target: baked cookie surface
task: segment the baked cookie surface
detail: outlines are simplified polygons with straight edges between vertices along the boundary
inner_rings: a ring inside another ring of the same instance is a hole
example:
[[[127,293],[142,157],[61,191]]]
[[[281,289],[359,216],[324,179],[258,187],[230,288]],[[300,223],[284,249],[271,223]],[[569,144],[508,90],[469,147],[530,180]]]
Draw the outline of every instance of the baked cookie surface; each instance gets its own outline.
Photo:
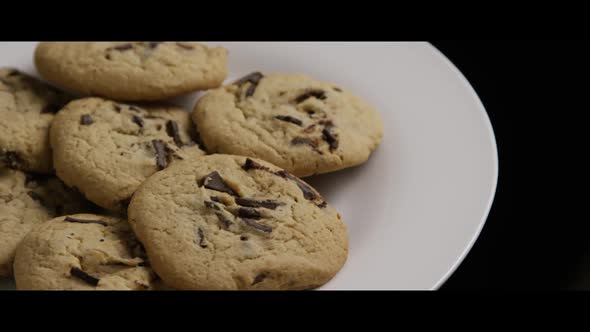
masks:
[[[36,68],[43,77],[61,87],[84,95],[131,101],[161,100],[194,91],[218,87],[227,76],[227,50],[220,47],[210,48],[197,42],[42,42],[37,45],[34,57]]]
[[[69,101],[71,97],[27,74],[13,68],[0,68],[0,168],[5,167],[41,173],[49,173],[53,171],[50,145],[49,140],[49,128],[55,114]]]
[[[209,289],[213,290],[252,289],[310,289],[318,287],[330,280],[343,267],[348,255],[348,236],[346,228],[337,211],[323,200],[318,192],[299,179],[275,166],[263,161],[239,156],[221,155],[211,155],[185,160],[174,164],[165,170],[157,173],[142,184],[133,197],[129,209],[129,222],[145,248],[153,268],[166,284],[176,289]]]
[[[383,134],[383,125],[377,112],[366,102],[341,88],[300,74],[264,74],[255,72],[231,84],[211,91],[199,99],[193,111],[193,120],[198,126],[205,146],[212,152],[247,156],[266,160],[300,177],[329,172],[365,163],[381,141]]]
[[[89,200],[106,209],[117,212],[124,212],[131,196],[142,182],[156,172],[163,169],[175,161],[189,157],[203,155],[204,151],[199,148],[197,132],[190,119],[190,114],[181,108],[169,105],[138,106],[123,104],[100,98],[86,98],[76,100],[68,104],[56,117],[51,127],[51,144],[53,149],[54,163],[57,174],[69,186],[78,188]]]
[[[15,279],[17,289],[32,290],[147,290],[152,289],[152,282],[156,277],[148,266],[143,250],[131,231],[127,221],[114,217],[89,214],[76,214],[56,218],[41,224],[34,228],[18,246],[14,266]]]
[[[7,277],[12,276],[12,266],[16,249],[18,245],[29,231],[36,225],[61,215],[70,213],[91,212],[97,208],[88,202],[78,193],[68,188],[57,178],[53,176],[44,176],[25,173],[17,170],[5,169],[0,169],[0,276]]]

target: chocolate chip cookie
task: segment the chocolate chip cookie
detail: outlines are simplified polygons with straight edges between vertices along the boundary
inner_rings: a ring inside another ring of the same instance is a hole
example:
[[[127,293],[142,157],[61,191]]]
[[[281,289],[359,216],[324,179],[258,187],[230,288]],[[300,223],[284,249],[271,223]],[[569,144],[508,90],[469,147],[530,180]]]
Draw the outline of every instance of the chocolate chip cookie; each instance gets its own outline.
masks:
[[[337,211],[326,202],[318,192],[303,181],[270,163],[245,157],[219,154],[187,159],[176,163],[147,179],[136,192],[129,207],[129,221],[137,236],[144,245],[152,266],[166,284],[176,289],[241,290],[311,289],[323,285],[339,271],[347,259],[348,249],[348,236],[346,227]]]
[[[50,130],[55,168],[58,176],[68,185],[79,189],[89,200],[106,209],[117,212],[125,212],[131,196],[142,182],[156,172],[166,168],[171,163],[192,156],[199,156],[205,153],[199,146],[198,135],[190,119],[190,114],[181,108],[169,105],[137,105],[123,104],[100,98],[87,98],[71,101],[56,117]]]
[[[266,160],[300,177],[334,171],[364,163],[379,144],[383,135],[383,125],[376,110],[360,98],[340,87],[299,74],[272,74],[266,75],[256,71],[231,84],[209,92],[199,100],[193,112],[192,118],[198,126],[205,146],[212,152],[248,156]]]
[[[97,96],[119,100],[136,101],[165,99],[194,91],[218,87],[227,76],[227,50],[220,47],[210,48],[197,42],[43,42],[37,45],[34,58],[37,70],[43,77],[61,87],[84,95]]]

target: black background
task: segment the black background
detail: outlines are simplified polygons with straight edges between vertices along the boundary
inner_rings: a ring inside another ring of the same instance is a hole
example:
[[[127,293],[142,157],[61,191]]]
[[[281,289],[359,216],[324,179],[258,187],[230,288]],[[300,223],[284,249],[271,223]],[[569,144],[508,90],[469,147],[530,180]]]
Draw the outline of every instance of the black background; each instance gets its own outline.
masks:
[[[471,251],[458,269],[441,288],[441,290],[507,289],[524,290],[590,289],[590,261],[584,261],[590,254],[584,225],[588,218],[574,213],[578,199],[584,196],[576,193],[579,189],[565,189],[563,184],[576,184],[580,179],[569,179],[578,163],[567,160],[587,149],[574,148],[575,144],[587,140],[584,136],[586,121],[575,117],[588,109],[586,100],[580,98],[587,90],[588,54],[586,41],[432,41],[462,72],[474,87],[486,108],[494,128],[499,151],[499,183],[492,210],[479,238]],[[579,130],[574,124],[583,126]]]

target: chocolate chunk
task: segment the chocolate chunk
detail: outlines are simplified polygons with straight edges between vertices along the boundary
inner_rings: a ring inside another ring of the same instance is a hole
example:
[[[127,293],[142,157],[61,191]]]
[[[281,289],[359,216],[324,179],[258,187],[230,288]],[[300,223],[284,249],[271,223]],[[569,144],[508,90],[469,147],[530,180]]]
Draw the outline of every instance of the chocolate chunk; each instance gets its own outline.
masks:
[[[240,235],[240,240],[243,241],[247,241],[248,239],[248,237],[243,235],[241,237]]]
[[[323,119],[325,120],[320,120],[318,123],[318,124],[326,126],[334,126],[333,122],[331,121],[333,120]]]
[[[313,117],[313,115],[317,112],[314,110],[310,109],[306,109],[305,112],[310,116],[308,117]]]
[[[85,114],[81,116],[80,120],[80,124],[83,125],[90,125],[94,123],[93,119],[92,118],[89,114]]]
[[[200,228],[198,228],[199,246],[202,248],[207,248],[207,246],[204,241],[205,241],[204,234],[203,230]]]
[[[262,170],[270,172],[271,170],[267,167],[263,166],[258,163],[254,161],[249,158],[247,158],[245,163],[242,168],[247,171],[251,169],[255,169]]]
[[[162,170],[166,168],[168,164],[168,150],[166,147],[166,143],[161,140],[152,140],[152,144],[156,154],[156,164],[158,168],[158,170]]]
[[[320,203],[316,205],[320,208],[323,208],[327,207],[327,202],[325,201],[320,202],[322,203]]]
[[[287,116],[279,115],[274,117],[277,119],[283,121],[292,123],[299,126],[302,126],[302,121],[298,119],[291,116]]]
[[[311,147],[314,151],[320,154],[324,153],[318,149],[318,147],[317,143],[313,140],[309,138],[301,137],[295,137],[295,138],[291,140],[291,144],[294,145],[307,145]]]
[[[115,111],[118,113],[122,112],[121,111],[121,107],[119,105],[115,104],[113,106]]]
[[[100,280],[100,279],[94,277],[79,269],[75,267],[72,267],[70,271],[71,275],[76,277],[93,286],[97,286]]]
[[[221,211],[221,208],[214,203],[210,201],[205,201],[204,203],[207,208],[209,208],[219,211]]]
[[[100,220],[87,220],[75,218],[67,216],[64,220],[66,222],[78,223],[89,224],[98,224],[103,226],[107,226],[109,225],[105,222]]]
[[[175,122],[177,121],[169,120],[166,124],[166,131],[168,135],[169,136],[173,138],[175,143],[178,147],[182,147],[183,143],[180,137],[178,126],[179,125]]]
[[[33,191],[30,191],[26,193],[28,194],[26,195],[30,196],[33,200],[40,202],[39,203],[43,205],[44,202],[42,197],[37,193]]]
[[[245,94],[246,97],[249,97],[253,95],[260,81],[264,76],[262,73],[258,72],[254,72],[234,82],[233,84],[236,85],[240,86],[248,82],[251,84],[248,88]]]
[[[263,281],[267,276],[266,273],[261,273],[257,275],[256,276],[253,281],[251,285],[252,286]]]
[[[160,44],[164,42],[149,42],[148,45],[149,48],[154,49]]]
[[[242,219],[246,225],[258,230],[266,233],[270,233],[272,232],[272,228],[269,226],[257,223],[256,221],[249,219],[244,218]]]
[[[325,100],[326,98],[325,92],[321,90],[310,90],[297,97],[295,100],[296,103],[300,103],[312,97],[314,97],[320,100]]]
[[[313,132],[316,126],[317,125],[313,124],[307,127],[302,131],[305,133],[309,133]]]
[[[215,213],[219,221],[225,229],[229,228],[232,223],[229,219],[227,219],[221,212],[217,212]]]
[[[140,128],[143,128],[144,126],[144,121],[142,117],[135,115],[132,116],[132,121],[137,124]]]
[[[8,168],[15,169],[20,168],[23,166],[24,162],[20,156],[19,155],[19,154],[13,151],[9,151],[5,152],[0,152],[0,162],[1,162],[5,163]]]
[[[129,106],[129,110],[135,112],[141,113],[141,109],[140,109],[137,107],[133,106]]]
[[[47,104],[41,111],[41,115],[42,114],[48,113],[55,114],[60,110],[60,106],[50,103],[51,104]]]
[[[333,151],[338,148],[338,140],[337,136],[333,131],[334,126],[329,124],[327,125],[326,125],[322,131],[323,137],[324,140],[328,143],[330,147],[330,151]]]
[[[103,242],[104,242],[104,239],[101,239],[98,241]]]
[[[213,196],[210,197],[213,202],[221,203],[224,204],[219,197]]]
[[[312,188],[302,181],[295,177],[290,178],[294,180],[297,185],[301,190],[303,194],[305,199],[310,200],[314,200],[317,198],[317,194],[315,192]]]
[[[117,46],[111,48],[118,51],[125,51],[133,48],[133,45],[129,43],[125,44],[119,45]]]
[[[193,50],[194,48],[195,47],[191,45],[178,42],[177,41],[176,45],[182,48],[189,50]]]
[[[248,218],[257,220],[262,218],[262,215],[256,210],[252,208],[239,208],[238,211],[238,216],[244,218]]]
[[[204,177],[198,182],[199,186],[205,186],[205,188],[213,190],[227,193],[233,196],[240,197],[237,193],[225,183],[217,171],[216,171],[209,174]]]
[[[279,206],[284,205],[284,203],[272,200],[257,200],[245,198],[236,198],[235,200],[236,204],[240,205],[241,206],[258,208],[258,207],[270,209],[274,210],[275,209]]]

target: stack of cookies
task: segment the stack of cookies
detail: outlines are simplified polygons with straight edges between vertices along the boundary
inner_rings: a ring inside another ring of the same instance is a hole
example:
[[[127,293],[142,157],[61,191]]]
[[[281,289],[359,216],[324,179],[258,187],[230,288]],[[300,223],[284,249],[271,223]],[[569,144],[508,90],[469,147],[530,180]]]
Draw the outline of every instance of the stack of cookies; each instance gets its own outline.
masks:
[[[326,283],[343,267],[348,255],[348,233],[339,213],[313,188],[300,178],[339,170],[364,163],[382,140],[383,128],[378,114],[371,106],[342,87],[303,75],[254,72],[226,85],[228,54],[226,49],[193,42],[45,42],[38,45],[34,55],[34,63],[45,83],[13,68],[0,68],[0,277],[14,277],[18,289],[87,290],[244,290],[248,289],[281,290],[314,289]],[[209,89],[197,102],[192,113],[165,100],[185,94]]]

